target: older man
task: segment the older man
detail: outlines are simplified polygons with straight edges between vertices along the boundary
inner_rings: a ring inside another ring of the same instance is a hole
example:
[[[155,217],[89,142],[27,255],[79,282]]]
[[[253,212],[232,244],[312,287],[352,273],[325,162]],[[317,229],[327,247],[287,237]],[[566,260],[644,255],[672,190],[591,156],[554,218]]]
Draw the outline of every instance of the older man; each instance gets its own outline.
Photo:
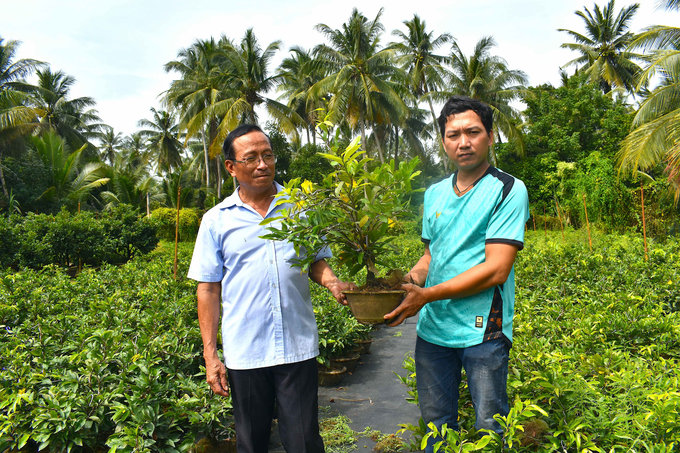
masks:
[[[330,290],[339,303],[346,303],[341,291],[354,288],[353,284],[339,281],[325,260],[331,253],[327,250],[320,253],[307,276],[291,266],[291,259],[297,257],[292,244],[261,239],[267,232],[259,223],[286,206],[275,206],[274,196],[282,187],[273,181],[276,159],[269,139],[257,125],[242,125],[228,135],[223,146],[226,170],[239,181],[239,187],[235,192],[205,214],[200,227],[188,276],[197,281],[198,317],[203,341],[207,382],[216,394],[226,396],[231,392],[235,417],[237,448],[239,453],[266,453],[275,401],[277,406],[281,440],[288,453],[322,453],[324,449],[318,426],[317,366],[315,358],[318,354],[318,335],[310,297],[309,278]],[[218,358],[217,337],[220,315],[222,340],[225,364]]]
[[[493,114],[489,106],[477,100],[453,96],[445,105],[438,120],[446,153],[458,170],[448,178],[430,187],[425,194],[422,239],[425,244],[425,253],[407,276],[416,285],[406,284],[407,296],[401,305],[386,317],[392,326],[419,312],[415,356],[419,403],[424,421],[440,427],[444,424],[458,430],[458,399],[462,367],[466,370],[468,384],[476,414],[476,429],[502,430],[493,415],[508,413],[507,380],[509,351],[512,340],[512,325],[514,310],[514,262],[517,252],[523,248],[524,226],[528,218],[528,196],[524,184],[519,180],[491,166],[487,160],[494,138],[492,126]]]

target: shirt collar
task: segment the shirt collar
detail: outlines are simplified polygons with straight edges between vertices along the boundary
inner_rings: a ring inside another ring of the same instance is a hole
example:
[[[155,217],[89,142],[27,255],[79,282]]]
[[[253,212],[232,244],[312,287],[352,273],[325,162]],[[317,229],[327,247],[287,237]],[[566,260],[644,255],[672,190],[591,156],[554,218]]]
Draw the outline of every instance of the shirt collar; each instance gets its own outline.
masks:
[[[234,206],[243,206],[244,204],[241,199],[239,195],[240,185],[231,195],[226,198],[220,203],[216,206],[223,210],[228,209]],[[276,193],[280,192],[283,188],[280,184],[275,181],[274,180],[274,184],[276,188]]]

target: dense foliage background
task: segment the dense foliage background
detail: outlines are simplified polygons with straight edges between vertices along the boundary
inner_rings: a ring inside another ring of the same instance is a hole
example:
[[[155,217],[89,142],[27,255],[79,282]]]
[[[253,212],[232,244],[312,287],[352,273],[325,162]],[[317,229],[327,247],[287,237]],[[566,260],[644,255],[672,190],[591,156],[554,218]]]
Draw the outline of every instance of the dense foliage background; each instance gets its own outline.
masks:
[[[282,183],[296,177],[318,182],[330,168],[316,153],[327,151],[329,145],[317,131],[318,123],[333,124],[346,144],[359,135],[364,149],[379,164],[393,159],[397,162],[418,156],[421,162],[419,186],[424,187],[454,171],[443,151],[435,119],[441,103],[451,95],[467,95],[493,106],[496,143],[488,159],[496,166],[522,179],[528,187],[534,217],[579,227],[585,223],[584,194],[591,220],[607,231],[623,232],[640,228],[643,190],[651,235],[677,234],[680,161],[678,131],[678,28],[658,25],[634,32],[628,28],[638,9],[637,3],[618,8],[612,1],[576,12],[585,31],[560,29],[576,58],[563,66],[561,86],[527,86],[527,75],[494,53],[496,43],[492,36],[480,37],[474,49],[466,54],[449,32],[429,30],[425,21],[416,15],[388,34],[381,22],[382,10],[372,19],[355,9],[340,29],[316,23],[320,41],[308,49],[293,45],[278,67],[273,68],[272,57],[282,50],[280,40],[263,45],[250,28],[240,39],[195,40],[163,68],[177,77],[161,95],[162,109],[151,107],[149,118],[139,119],[139,130],[126,137],[110,128],[98,115],[94,98],[71,96],[76,79],[39,61],[15,58],[20,42],[0,37],[0,212],[23,214],[105,210],[123,203],[147,212],[160,208],[198,208],[198,216],[234,190],[234,180],[226,175],[220,148],[225,135],[240,123],[260,121],[257,108],[265,109],[270,120],[266,126],[278,158],[276,179]],[[677,11],[678,2],[662,0],[659,6]]]
[[[112,448],[122,451],[186,451],[201,436],[219,440],[232,436],[230,399],[213,397],[206,383],[202,366],[202,344],[195,311],[195,281],[172,278],[173,246],[163,242],[158,250],[121,266],[105,265],[98,270],[87,268],[73,279],[54,266],[40,271],[0,271],[0,355],[3,367],[0,373],[0,448],[44,447],[51,451]],[[505,435],[520,451],[591,450],[671,451],[678,442],[680,391],[677,372],[680,358],[680,243],[676,240],[651,243],[646,261],[641,237],[595,233],[592,252],[585,232],[569,230],[564,240],[560,232],[528,231],[525,249],[518,256],[515,340],[511,353],[509,388],[512,399],[522,402]],[[324,289],[311,286],[320,333],[321,363],[339,355],[367,332]],[[423,251],[419,235],[412,232],[399,236],[388,259],[397,267],[410,268]],[[461,412],[462,444],[477,445],[473,430],[474,416],[469,394],[463,387]],[[186,273],[192,248],[190,244],[180,244],[179,276]],[[500,448],[492,442],[484,447],[490,452]],[[417,227],[409,223],[398,226],[406,231]],[[545,412],[522,410],[532,405]]]

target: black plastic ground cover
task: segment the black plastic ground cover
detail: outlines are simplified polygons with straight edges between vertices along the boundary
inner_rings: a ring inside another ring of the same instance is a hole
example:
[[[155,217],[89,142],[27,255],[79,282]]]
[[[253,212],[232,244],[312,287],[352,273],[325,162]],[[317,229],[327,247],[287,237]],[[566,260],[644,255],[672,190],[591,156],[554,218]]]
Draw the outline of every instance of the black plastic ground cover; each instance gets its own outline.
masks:
[[[354,431],[361,432],[367,427],[385,434],[394,434],[400,429],[399,424],[404,423],[417,424],[420,416],[419,407],[406,401],[408,389],[402,385],[395,373],[405,376],[407,371],[401,368],[406,354],[412,355],[415,348],[417,316],[394,328],[384,326],[371,334],[374,340],[369,353],[363,355],[354,373],[346,375],[337,387],[319,387],[319,406],[330,407],[330,412],[345,415],[353,422],[349,425]],[[270,453],[285,452],[279,440],[278,427],[274,427],[270,444]],[[357,452],[370,452],[375,445],[375,441],[362,437],[357,440]],[[410,436],[406,433],[400,436],[407,440]]]

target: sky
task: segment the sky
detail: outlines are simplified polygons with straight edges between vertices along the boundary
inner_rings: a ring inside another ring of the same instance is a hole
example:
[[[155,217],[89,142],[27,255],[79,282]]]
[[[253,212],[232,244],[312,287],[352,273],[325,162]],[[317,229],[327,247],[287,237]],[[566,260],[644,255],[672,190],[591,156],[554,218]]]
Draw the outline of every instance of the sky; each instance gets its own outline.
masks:
[[[559,85],[559,67],[579,55],[559,46],[573,40],[558,27],[583,32],[583,20],[573,13],[587,6],[592,12],[594,2],[581,0],[495,0],[401,1],[381,2],[370,0],[354,3],[304,0],[286,1],[267,0],[251,1],[104,0],[90,1],[60,0],[33,0],[29,2],[3,0],[0,9],[0,37],[21,42],[16,58],[31,58],[47,62],[53,71],[61,70],[76,79],[70,97],[88,96],[95,99],[100,117],[116,131],[127,135],[136,131],[137,120],[151,117],[150,108],[160,108],[159,96],[178,75],[164,72],[163,66],[176,58],[179,50],[188,47],[198,39],[218,38],[223,34],[238,42],[248,28],[252,28],[262,47],[277,39],[282,41],[272,71],[295,44],[308,49],[326,40],[314,27],[321,22],[337,30],[349,17],[354,6],[372,21],[383,6],[381,21],[386,29],[381,42],[386,44],[397,38],[390,34],[395,29],[405,30],[403,23],[417,14],[436,35],[448,32],[454,37],[465,54],[470,55],[480,37],[492,35],[497,43],[493,53],[506,59],[511,69],[524,70],[532,86],[548,83]],[[679,26],[680,13],[657,9],[657,0],[639,0],[640,6],[630,29],[635,32],[654,24]],[[633,3],[619,0],[616,4],[616,11]],[[605,0],[597,0],[602,8]]]

